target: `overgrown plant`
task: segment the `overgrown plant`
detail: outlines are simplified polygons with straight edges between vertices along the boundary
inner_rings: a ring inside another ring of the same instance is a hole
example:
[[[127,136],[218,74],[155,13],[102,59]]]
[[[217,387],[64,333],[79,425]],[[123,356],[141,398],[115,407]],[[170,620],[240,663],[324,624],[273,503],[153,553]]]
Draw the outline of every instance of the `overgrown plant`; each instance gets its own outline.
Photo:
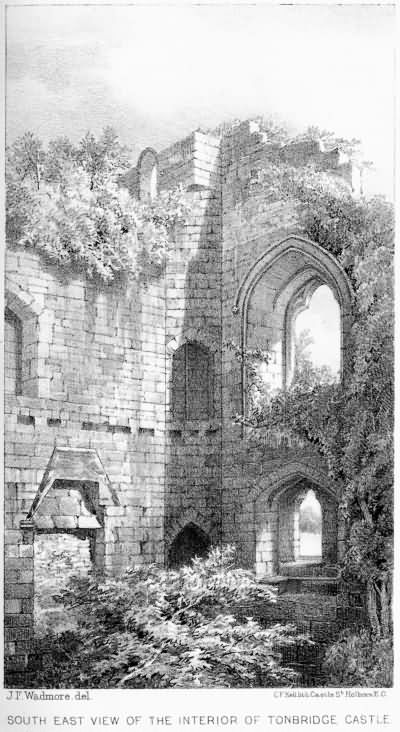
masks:
[[[321,378],[295,380],[289,389],[258,400],[257,408],[245,416],[250,424],[258,425],[261,445],[263,432],[271,428],[285,430],[301,441],[312,442],[326,460],[330,474],[341,491],[341,508],[347,521],[348,531],[347,549],[342,568],[343,578],[362,580],[366,587],[369,621],[375,638],[388,637],[391,631],[391,610],[393,547],[393,409],[394,383],[393,358],[393,268],[394,224],[392,205],[382,198],[356,199],[341,182],[327,183],[327,176],[314,168],[296,169],[287,166],[260,172],[258,184],[280,198],[288,195],[297,206],[304,234],[334,255],[348,273],[354,287],[353,320],[349,348],[346,354],[347,366],[343,381],[335,384]]]
[[[390,687],[393,683],[393,648],[391,640],[387,638],[381,639],[373,639],[368,631],[363,630],[358,633],[352,633],[348,631],[344,631],[335,643],[328,648],[323,665],[326,676],[327,685],[335,686]]]
[[[22,246],[35,249],[63,268],[73,267],[84,273],[87,277],[109,282],[118,277],[136,277],[140,282],[161,274],[170,247],[175,225],[184,219],[189,211],[181,189],[161,193],[156,200],[148,203],[140,202],[131,197],[123,184],[124,176],[130,166],[127,149],[121,145],[114,131],[107,127],[98,139],[89,132],[75,147],[67,138],[59,138],[50,142],[46,150],[40,140],[31,133],[26,133],[7,149],[6,168],[6,232],[8,246]]]
[[[213,548],[206,559],[194,559],[191,564],[176,570],[166,570],[153,566],[128,571],[118,579],[91,579],[76,581],[58,598],[66,607],[72,609],[79,622],[78,630],[40,641],[40,653],[50,654],[39,681],[42,685],[137,688],[194,687],[243,687],[291,685],[296,683],[297,675],[293,670],[282,666],[279,648],[285,645],[307,642],[305,638],[295,635],[293,627],[277,625],[265,629],[250,617],[241,623],[233,613],[233,608],[242,602],[261,600],[266,603],[274,602],[275,596],[271,589],[259,584],[251,573],[235,567],[233,548]]]
[[[252,349],[242,348],[231,340],[225,343],[225,348],[233,353],[235,358],[246,371],[246,401],[253,420],[260,410],[264,401],[268,396],[269,392],[264,377],[265,370],[270,360],[269,344],[267,343],[265,348],[257,347]],[[247,421],[242,415],[236,415],[235,420],[239,422],[247,423]]]

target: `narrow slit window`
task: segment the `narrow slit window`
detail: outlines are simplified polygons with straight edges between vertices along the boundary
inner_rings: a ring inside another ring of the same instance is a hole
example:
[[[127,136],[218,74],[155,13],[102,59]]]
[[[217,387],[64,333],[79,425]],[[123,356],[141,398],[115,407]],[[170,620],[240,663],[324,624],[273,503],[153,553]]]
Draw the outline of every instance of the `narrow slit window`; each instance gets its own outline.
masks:
[[[22,324],[20,320],[10,309],[6,308],[5,313],[4,351],[5,371],[5,393],[20,395],[22,392]]]
[[[157,158],[155,152],[150,149],[146,149],[140,157],[138,166],[139,172],[139,196],[141,201],[149,203],[157,197],[158,193],[158,171]]]

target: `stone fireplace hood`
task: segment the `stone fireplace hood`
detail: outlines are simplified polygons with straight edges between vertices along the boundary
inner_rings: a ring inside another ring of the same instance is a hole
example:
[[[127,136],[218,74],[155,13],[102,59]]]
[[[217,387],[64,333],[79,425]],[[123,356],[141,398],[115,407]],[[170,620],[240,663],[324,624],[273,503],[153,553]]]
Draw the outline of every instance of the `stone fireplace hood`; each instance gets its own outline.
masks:
[[[32,524],[35,514],[51,489],[55,481],[60,480],[68,481],[93,482],[99,483],[99,506],[118,506],[119,502],[115,492],[112,487],[96,449],[81,448],[55,447],[52,454],[35,497],[26,518],[22,523],[26,526],[27,523]]]

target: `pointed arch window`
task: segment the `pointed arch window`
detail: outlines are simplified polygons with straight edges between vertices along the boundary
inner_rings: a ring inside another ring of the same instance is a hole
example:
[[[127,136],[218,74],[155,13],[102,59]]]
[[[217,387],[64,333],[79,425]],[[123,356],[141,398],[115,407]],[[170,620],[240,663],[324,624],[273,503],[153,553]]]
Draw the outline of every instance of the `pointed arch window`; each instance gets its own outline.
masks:
[[[146,148],[140,155],[137,167],[139,176],[139,196],[140,200],[149,203],[157,197],[158,193],[158,165],[157,156],[154,150],[150,148]]]
[[[316,243],[294,234],[272,245],[264,234],[257,238],[257,248],[261,249],[265,239],[265,250],[248,271],[240,285],[233,306],[233,313],[241,316],[241,346],[244,350],[267,346],[270,356],[266,373],[262,375],[267,388],[272,392],[290,386],[293,382],[296,353],[295,335],[300,337],[302,331],[309,329],[304,323],[299,333],[295,333],[296,319],[300,325],[301,310],[307,309],[312,298],[312,306],[316,305],[319,327],[314,337],[317,347],[304,341],[309,334],[305,334],[300,344],[303,360],[312,361],[309,370],[312,379],[316,371],[319,379],[321,371],[324,377],[337,380],[345,377],[349,369],[348,347],[353,319],[352,304],[354,294],[348,277],[336,258]],[[242,414],[246,414],[249,400],[249,372],[243,363],[241,374]],[[332,311],[336,308],[337,315],[333,318],[320,317],[327,314],[326,307],[315,302],[322,294],[316,290],[331,291]],[[335,360],[323,361],[331,350],[335,350]],[[299,353],[297,353],[297,366],[299,361]]]

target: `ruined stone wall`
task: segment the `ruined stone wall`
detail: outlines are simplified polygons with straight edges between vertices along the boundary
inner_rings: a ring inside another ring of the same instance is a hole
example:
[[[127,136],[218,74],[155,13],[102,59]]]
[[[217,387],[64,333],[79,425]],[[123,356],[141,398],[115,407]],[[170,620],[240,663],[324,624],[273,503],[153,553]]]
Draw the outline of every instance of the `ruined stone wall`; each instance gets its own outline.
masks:
[[[103,506],[104,564],[109,571],[117,572],[130,564],[163,563],[165,428],[165,326],[164,283],[152,284],[146,289],[96,286],[77,276],[65,276],[33,253],[23,250],[7,253],[6,305],[22,322],[22,346],[25,360],[29,358],[29,373],[20,395],[11,392],[13,384],[9,381],[5,401],[5,596],[6,653],[12,666],[23,663],[28,639],[31,634],[34,593],[34,526],[22,526],[43,481],[55,447],[63,448],[66,464],[57,478],[86,479],[73,456],[68,464],[68,450],[89,450],[98,456],[102,479],[113,493],[115,501]],[[57,530],[67,530],[63,523]]]
[[[35,534],[34,547],[35,594],[34,622],[36,632],[45,633],[51,630],[60,632],[72,626],[72,613],[65,610],[63,606],[55,601],[54,596],[65,590],[66,583],[73,577],[88,577],[92,569],[90,539],[85,532],[65,533],[49,533],[45,532]]]
[[[223,228],[222,327],[223,350],[222,355],[223,452],[222,457],[223,491],[223,541],[237,544],[240,561],[253,568],[256,561],[256,507],[253,496],[274,483],[276,474],[285,465],[290,476],[290,465],[298,465],[299,477],[311,477],[314,469],[322,475],[325,469],[311,446],[288,444],[287,438],[272,429],[262,450],[245,443],[246,429],[232,423],[232,414],[244,415],[247,409],[246,372],[226,344],[232,341],[239,347],[269,349],[268,379],[272,390],[285,386],[285,364],[286,342],[285,321],[287,309],[295,293],[313,276],[315,282],[325,282],[338,293],[342,308],[342,347],[345,351],[345,338],[350,326],[349,297],[347,283],[343,283],[343,298],[330,263],[318,263],[318,250],[308,260],[307,243],[302,241],[303,234],[294,202],[288,199],[278,200],[257,184],[259,173],[268,164],[288,163],[295,166],[311,161],[335,175],[344,175],[335,156],[321,151],[318,143],[311,142],[286,145],[271,144],[257,124],[246,122],[233,128],[223,139],[221,146]],[[276,264],[271,254],[269,268],[262,269],[262,258],[267,256],[284,241],[288,242],[286,254],[282,245]],[[315,271],[309,272],[311,259],[315,261]],[[253,282],[248,280],[253,271]],[[336,533],[336,523],[331,529]],[[331,515],[336,520],[335,511]]]
[[[6,484],[6,653],[9,670],[23,666],[32,633],[35,587],[35,539],[37,543],[36,588],[39,593],[43,567],[51,553],[52,540],[88,540],[81,536],[82,525],[89,534],[92,566],[116,573],[128,565],[168,562],[168,550],[180,529],[192,522],[213,541],[220,540],[221,350],[221,219],[218,142],[198,133],[161,154],[156,176],[160,190],[182,184],[190,208],[186,225],[177,228],[165,276],[145,287],[120,285],[96,286],[78,274],[64,273],[27,249],[7,253],[6,305],[21,325],[22,377],[21,394],[17,394],[17,332],[8,323],[5,478]],[[197,344],[207,352],[207,370],[192,365],[191,398],[195,408],[207,382],[209,394],[208,413],[175,415],[172,403],[173,354],[183,344]],[[68,479],[82,488],[88,480],[101,488],[97,509],[83,517],[67,491]],[[131,175],[132,192],[140,195],[140,171]],[[79,569],[81,551],[68,559],[72,572]]]
[[[158,154],[148,149],[126,179],[132,194],[147,200],[155,193],[182,186],[189,209],[185,224],[176,227],[164,277],[146,287],[113,285],[98,287],[78,275],[66,274],[26,249],[7,253],[6,305],[12,315],[7,324],[7,390],[5,402],[6,626],[6,652],[11,668],[23,665],[32,632],[33,617],[35,536],[45,529],[60,536],[86,528],[87,536],[71,534],[78,541],[89,542],[91,563],[116,574],[129,564],[168,563],[170,547],[184,528],[185,537],[199,535],[204,546],[221,541],[237,544],[239,561],[251,568],[259,561],[271,569],[274,532],[265,535],[269,504],[279,489],[301,478],[326,491],[326,469],[310,445],[291,444],[273,429],[262,449],[247,442],[243,428],[233,423],[233,415],[246,409],[244,372],[226,342],[253,347],[269,340],[275,344],[270,369],[275,386],[282,385],[284,317],[289,300],[303,281],[296,278],[308,245],[300,242],[295,253],[281,259],[276,269],[258,273],[248,299],[240,299],[241,286],[260,257],[291,235],[302,234],[293,202],[271,200],[253,182],[267,161],[300,164],[311,158],[338,174],[338,160],[323,154],[316,143],[286,146],[272,145],[258,127],[246,122],[234,128],[221,139],[197,132]],[[98,497],[85,518],[75,504],[68,509],[59,494],[70,481],[76,481],[78,494],[89,482]],[[294,282],[281,298],[275,319],[270,316],[282,283]],[[337,526],[325,518],[325,534],[332,546]],[[42,534],[38,566],[43,568],[47,552]],[[336,279],[333,263],[325,267],[330,285]],[[71,561],[77,567],[82,557],[79,551]],[[175,541],[174,556],[181,556]]]
[[[206,533],[213,543],[220,541],[221,507],[221,220],[219,153],[218,141],[196,132],[192,137],[160,154],[160,180],[162,185],[181,184],[189,188],[186,197],[190,212],[186,224],[178,233],[173,251],[167,265],[166,313],[167,373],[166,391],[167,447],[166,501],[166,535],[165,550],[167,563],[169,548],[179,532],[188,524],[193,524]],[[191,155],[192,165],[187,162]]]

